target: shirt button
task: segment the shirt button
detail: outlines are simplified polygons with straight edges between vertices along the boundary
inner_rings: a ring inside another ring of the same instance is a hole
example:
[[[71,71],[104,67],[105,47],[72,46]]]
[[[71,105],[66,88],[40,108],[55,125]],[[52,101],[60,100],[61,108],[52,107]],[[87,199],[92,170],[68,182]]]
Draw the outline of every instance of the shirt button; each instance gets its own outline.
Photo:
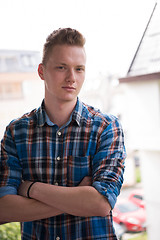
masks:
[[[58,136],[61,136],[62,133],[59,131],[57,132]]]
[[[56,237],[56,240],[60,240],[60,237]]]
[[[60,156],[58,156],[57,159],[58,162],[60,160]]]

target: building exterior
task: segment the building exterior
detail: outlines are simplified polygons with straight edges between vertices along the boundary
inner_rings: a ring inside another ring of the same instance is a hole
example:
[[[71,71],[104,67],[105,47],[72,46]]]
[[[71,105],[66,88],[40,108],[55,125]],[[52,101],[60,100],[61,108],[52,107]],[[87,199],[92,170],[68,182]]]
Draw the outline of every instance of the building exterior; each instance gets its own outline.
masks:
[[[160,214],[160,189],[159,185],[160,181],[160,7],[157,3],[154,8],[148,23],[134,57],[126,77],[119,79],[121,89],[123,89],[124,106],[122,110],[123,121],[125,122],[127,135],[127,143],[129,151],[134,157],[139,157],[141,164],[141,170],[147,210],[147,222],[148,240],[159,240]]]
[[[37,73],[37,68],[40,61],[40,56],[39,52],[33,51],[26,51],[4,50],[0,50],[0,138],[2,137],[6,126],[9,122],[15,118],[19,117],[26,112],[30,111],[38,105],[39,106],[43,97],[43,84],[40,80]]]

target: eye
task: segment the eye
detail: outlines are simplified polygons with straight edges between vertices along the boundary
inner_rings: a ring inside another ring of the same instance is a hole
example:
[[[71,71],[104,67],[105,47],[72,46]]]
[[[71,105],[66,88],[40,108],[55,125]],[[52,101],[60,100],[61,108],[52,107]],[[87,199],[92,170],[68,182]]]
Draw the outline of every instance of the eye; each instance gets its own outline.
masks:
[[[57,69],[60,70],[64,70],[66,68],[63,66],[57,66]]]
[[[84,72],[85,70],[85,68],[83,67],[78,67],[75,69],[79,72]]]

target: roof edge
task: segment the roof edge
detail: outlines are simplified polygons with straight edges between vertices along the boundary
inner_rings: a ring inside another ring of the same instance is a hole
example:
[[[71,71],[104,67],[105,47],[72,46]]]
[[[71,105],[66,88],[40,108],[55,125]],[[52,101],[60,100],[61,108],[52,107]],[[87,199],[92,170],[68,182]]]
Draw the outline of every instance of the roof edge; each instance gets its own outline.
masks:
[[[129,67],[127,74],[129,74],[136,58],[141,45],[145,35],[147,31],[152,18],[154,13],[157,6],[157,1],[154,5],[152,12],[148,21],[145,29],[142,36],[136,51],[134,56]]]
[[[160,72],[156,72],[158,73],[153,73],[141,75],[135,76],[128,76],[123,78],[119,78],[119,83],[127,83],[141,81],[145,81],[156,80],[160,80]]]

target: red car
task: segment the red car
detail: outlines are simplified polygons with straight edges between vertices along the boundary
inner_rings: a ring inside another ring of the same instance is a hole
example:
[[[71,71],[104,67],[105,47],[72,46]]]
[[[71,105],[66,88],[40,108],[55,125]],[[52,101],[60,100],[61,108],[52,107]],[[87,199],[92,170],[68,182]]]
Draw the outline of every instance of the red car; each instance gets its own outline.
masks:
[[[136,189],[134,190],[129,194],[129,198],[128,199],[138,206],[142,208],[145,208],[145,202],[143,196],[143,190],[141,189]]]
[[[126,199],[120,199],[116,204],[114,209],[113,210],[113,219],[116,223],[120,224],[125,227],[126,231],[129,232],[138,232],[145,231],[146,229],[146,213],[144,208],[140,208],[130,201]]]

